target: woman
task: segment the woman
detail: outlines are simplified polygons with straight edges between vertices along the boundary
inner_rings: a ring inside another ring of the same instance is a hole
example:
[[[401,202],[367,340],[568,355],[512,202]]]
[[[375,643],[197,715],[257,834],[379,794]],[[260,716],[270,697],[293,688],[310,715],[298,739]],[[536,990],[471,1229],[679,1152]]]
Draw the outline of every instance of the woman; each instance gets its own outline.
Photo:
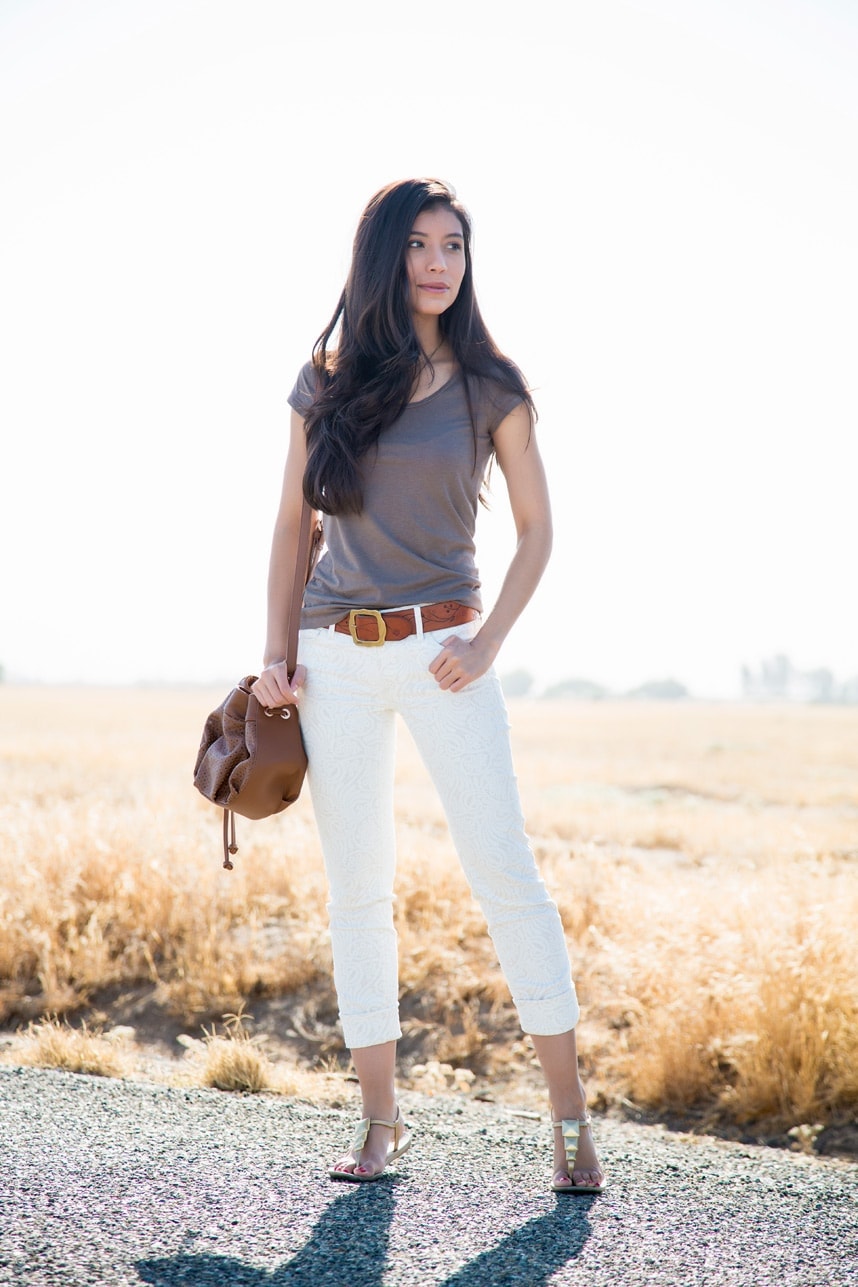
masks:
[[[493,343],[475,301],[470,253],[470,219],[451,188],[436,179],[393,182],[373,196],[359,222],[348,280],[334,314],[291,393],[291,437],[270,563],[268,632],[262,673],[252,689],[266,707],[299,701],[309,764],[308,779],[326,864],[335,981],[343,1030],[359,1080],[364,1114],[351,1148],[330,1171],[332,1179],[372,1181],[411,1144],[393,1090],[398,1016],[397,950],[394,923],[393,739],[395,714],[401,713],[439,791],[466,876],[481,906],[525,1031],[530,1033],[548,1085],[555,1129],[554,1190],[590,1193],[604,1187],[578,1075],[575,1029],[579,1012],[559,915],[539,876],[524,828],[512,764],[505,706],[491,663],[543,574],[552,545],[549,496],[534,432],[535,410],[521,374]],[[496,603],[484,621],[473,551],[478,496],[492,454],[504,473],[519,539]],[[289,677],[284,659],[291,573],[296,561],[302,495],[324,515],[327,548],[305,590],[297,670]]]

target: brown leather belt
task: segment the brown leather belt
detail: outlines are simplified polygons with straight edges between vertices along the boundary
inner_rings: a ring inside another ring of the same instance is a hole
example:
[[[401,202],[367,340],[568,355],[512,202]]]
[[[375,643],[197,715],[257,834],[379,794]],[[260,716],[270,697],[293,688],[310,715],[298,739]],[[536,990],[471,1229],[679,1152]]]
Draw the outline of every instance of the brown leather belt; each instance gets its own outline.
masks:
[[[382,612],[374,609],[354,609],[334,625],[335,632],[350,635],[355,644],[363,646],[378,646],[386,642],[398,641],[417,633],[414,609],[401,609]],[[462,625],[479,617],[479,611],[455,601],[449,601],[424,606],[419,609],[424,633]]]

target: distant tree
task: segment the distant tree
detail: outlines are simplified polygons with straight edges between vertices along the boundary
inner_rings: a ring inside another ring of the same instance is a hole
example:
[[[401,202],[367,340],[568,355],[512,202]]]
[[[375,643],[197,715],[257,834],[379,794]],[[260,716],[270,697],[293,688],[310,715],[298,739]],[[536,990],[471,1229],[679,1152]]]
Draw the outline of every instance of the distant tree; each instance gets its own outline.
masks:
[[[858,675],[849,681],[838,682],[830,669],[826,667],[805,671],[797,669],[786,655],[779,654],[761,662],[759,671],[755,672],[743,665],[741,669],[741,679],[743,695],[747,700],[853,704],[858,701]]]
[[[858,705],[858,675],[844,682],[838,688],[837,700],[843,704]]]
[[[649,700],[674,700],[686,698],[690,696],[688,689],[678,681],[670,679],[648,681],[629,692],[627,696],[634,699]]]
[[[499,677],[503,693],[508,697],[513,698],[526,696],[532,689],[534,681],[533,675],[525,669],[518,669]]]
[[[804,678],[809,690],[808,696],[810,701],[818,703],[829,703],[836,700],[834,675],[828,668],[821,668],[816,670],[804,673]]]
[[[793,673],[793,667],[789,658],[783,654],[779,654],[762,663],[761,684],[765,695],[771,697],[785,697],[789,695]]]
[[[610,695],[607,689],[601,685],[590,680],[577,678],[571,678],[559,682],[549,687],[543,692],[542,696],[549,699],[562,698],[577,700],[603,700]]]

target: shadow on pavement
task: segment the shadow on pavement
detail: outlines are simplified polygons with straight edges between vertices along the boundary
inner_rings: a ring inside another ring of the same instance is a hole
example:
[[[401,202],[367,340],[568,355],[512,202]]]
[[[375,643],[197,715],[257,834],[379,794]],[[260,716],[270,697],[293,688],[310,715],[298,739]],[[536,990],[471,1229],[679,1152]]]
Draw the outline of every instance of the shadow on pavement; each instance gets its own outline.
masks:
[[[173,1256],[138,1260],[135,1265],[142,1281],[153,1287],[283,1287],[316,1287],[320,1281],[359,1282],[365,1287],[380,1287],[387,1266],[389,1233],[394,1210],[394,1193],[391,1188],[374,1186],[343,1194],[328,1206],[302,1250],[273,1270],[260,1269],[234,1258],[208,1253],[181,1252]],[[591,1230],[587,1215],[592,1199],[558,1200],[555,1210],[527,1222],[444,1280],[442,1287],[512,1287],[527,1283],[529,1287],[539,1287],[583,1249]],[[438,1227],[438,1241],[445,1240],[445,1229]]]
[[[329,1204],[302,1249],[274,1270],[260,1269],[234,1258],[208,1253],[181,1252],[173,1256],[136,1261],[136,1267],[142,1281],[154,1287],[242,1287],[284,1287],[304,1284],[317,1286],[321,1277],[333,1271],[332,1281],[359,1282],[367,1287],[379,1287],[386,1267],[389,1233],[394,1207],[394,1193],[391,1185],[375,1185],[349,1190]]]
[[[454,1274],[444,1280],[442,1287],[521,1287],[542,1287],[564,1265],[579,1255],[591,1232],[587,1214],[594,1199],[577,1197],[559,1199],[554,1210],[517,1228],[498,1243],[470,1261]]]

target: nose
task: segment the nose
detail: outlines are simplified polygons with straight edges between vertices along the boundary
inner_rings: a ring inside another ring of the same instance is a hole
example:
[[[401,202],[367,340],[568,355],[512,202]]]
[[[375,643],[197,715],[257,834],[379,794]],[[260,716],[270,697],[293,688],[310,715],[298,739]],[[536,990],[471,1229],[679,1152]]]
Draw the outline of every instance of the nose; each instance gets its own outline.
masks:
[[[438,246],[431,249],[427,265],[428,270],[435,272],[443,272],[446,268],[446,259],[442,247]]]

